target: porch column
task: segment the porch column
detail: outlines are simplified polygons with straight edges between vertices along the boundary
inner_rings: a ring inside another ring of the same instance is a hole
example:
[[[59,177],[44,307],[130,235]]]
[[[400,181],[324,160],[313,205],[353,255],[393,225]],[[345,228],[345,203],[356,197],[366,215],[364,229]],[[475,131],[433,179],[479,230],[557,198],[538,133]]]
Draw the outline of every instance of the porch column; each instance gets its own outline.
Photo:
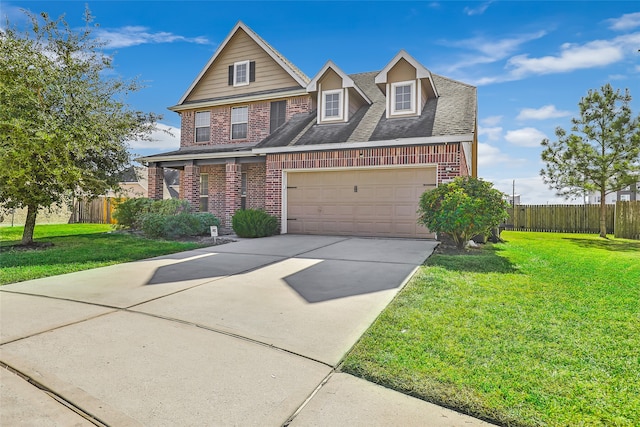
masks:
[[[181,176],[182,180],[181,185],[181,198],[186,199],[191,204],[192,211],[197,212],[200,208],[200,168],[192,163],[184,166],[184,172]]]
[[[164,175],[163,167],[159,167],[156,163],[150,163],[147,169],[148,175],[148,192],[147,194],[148,198],[155,200],[163,200]]]
[[[225,190],[225,213],[224,224],[226,228],[231,229],[232,225],[231,219],[236,210],[241,209],[241,165],[237,163],[237,159],[233,158],[234,159],[227,159],[226,163],[225,180],[226,185]]]

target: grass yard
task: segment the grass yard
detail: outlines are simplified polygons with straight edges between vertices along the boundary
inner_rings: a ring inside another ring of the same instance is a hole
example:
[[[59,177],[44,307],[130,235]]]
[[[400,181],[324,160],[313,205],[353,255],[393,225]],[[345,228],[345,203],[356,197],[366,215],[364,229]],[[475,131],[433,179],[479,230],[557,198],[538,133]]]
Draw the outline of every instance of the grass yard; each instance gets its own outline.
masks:
[[[24,227],[0,227],[0,285],[83,270],[194,249],[203,246],[196,243],[150,240],[130,235],[117,233],[109,233],[112,229],[111,225],[93,224],[62,224],[58,225],[36,225],[34,236],[36,242],[51,242],[54,246],[47,248],[26,251],[9,249],[9,246],[20,242]]]
[[[504,232],[505,244],[490,245],[476,255],[434,255],[375,322],[346,358],[342,370],[412,395],[503,425],[534,426],[640,426],[640,242],[620,239],[603,240],[594,235],[514,232]]]

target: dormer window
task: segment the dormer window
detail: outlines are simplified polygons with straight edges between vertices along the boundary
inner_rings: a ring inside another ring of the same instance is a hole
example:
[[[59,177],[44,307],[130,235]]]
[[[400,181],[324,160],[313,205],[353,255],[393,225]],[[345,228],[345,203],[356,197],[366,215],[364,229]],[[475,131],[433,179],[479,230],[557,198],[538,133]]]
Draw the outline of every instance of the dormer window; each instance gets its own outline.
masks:
[[[338,120],[342,120],[343,116],[342,111],[342,88],[337,90],[322,91],[323,102],[322,115],[322,121]]]
[[[415,81],[406,81],[404,82],[392,83],[392,97],[391,101],[392,113],[394,115],[411,114],[415,114],[416,110],[415,105]]]
[[[234,63],[234,79],[233,86],[240,86],[249,84],[249,61],[240,62]]]

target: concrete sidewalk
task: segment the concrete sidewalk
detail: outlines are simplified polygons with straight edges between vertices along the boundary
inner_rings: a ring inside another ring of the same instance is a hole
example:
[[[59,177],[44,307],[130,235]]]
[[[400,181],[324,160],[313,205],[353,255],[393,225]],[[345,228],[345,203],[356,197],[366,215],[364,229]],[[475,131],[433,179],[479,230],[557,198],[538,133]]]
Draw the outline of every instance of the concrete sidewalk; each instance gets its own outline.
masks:
[[[0,290],[0,362],[5,369],[0,369],[0,425],[147,425],[151,426],[204,425],[306,426],[311,425],[397,425],[472,426],[486,423],[334,371],[342,358],[435,247],[434,241],[285,235],[262,239],[248,240],[158,258],[3,286]]]

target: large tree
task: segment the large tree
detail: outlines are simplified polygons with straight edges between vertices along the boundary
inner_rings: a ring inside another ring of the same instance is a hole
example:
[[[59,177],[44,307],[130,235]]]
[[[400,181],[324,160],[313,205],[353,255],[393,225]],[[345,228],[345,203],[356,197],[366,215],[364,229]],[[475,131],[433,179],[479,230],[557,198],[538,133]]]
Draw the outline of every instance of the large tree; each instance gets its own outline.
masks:
[[[102,51],[103,44],[92,36],[91,12],[85,10],[85,28],[78,31],[70,27],[62,16],[54,20],[44,13],[38,16],[27,13],[31,23],[28,29],[20,31],[8,23],[0,32],[0,208],[28,208],[22,243],[29,244],[33,242],[33,233],[38,209],[66,202],[74,196],[89,197],[104,194],[107,190],[118,186],[118,174],[131,163],[127,141],[148,137],[159,117],[131,109],[126,103],[126,95],[142,88],[137,80],[123,80],[106,71],[112,68],[112,59]]]
[[[640,116],[634,118],[630,107],[631,97],[627,88],[623,94],[618,90],[614,90],[610,84],[606,84],[599,91],[591,90],[579,103],[580,117],[572,119],[572,133],[568,133],[561,127],[556,128],[557,141],[542,140],[542,159],[547,165],[541,172],[544,182],[559,195],[567,197],[583,195],[588,192],[598,192],[600,196],[600,236],[606,239],[606,212],[605,199],[606,195],[620,190],[640,180]]]

